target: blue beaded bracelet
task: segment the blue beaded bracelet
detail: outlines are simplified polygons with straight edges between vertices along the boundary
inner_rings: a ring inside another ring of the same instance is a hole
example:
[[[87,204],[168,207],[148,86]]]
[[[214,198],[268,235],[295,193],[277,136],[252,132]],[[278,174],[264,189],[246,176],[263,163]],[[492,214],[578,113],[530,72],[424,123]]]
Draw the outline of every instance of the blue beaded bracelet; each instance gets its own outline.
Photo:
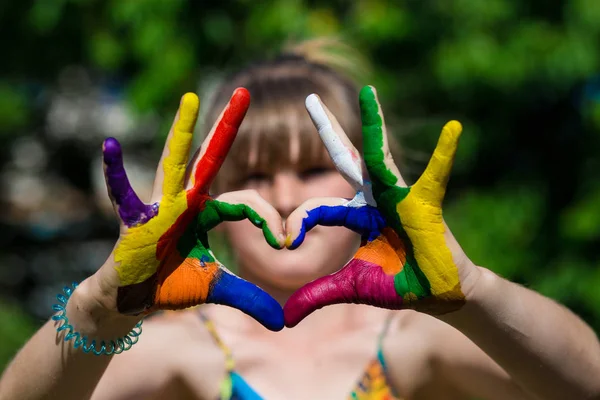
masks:
[[[64,294],[60,293],[56,296],[59,303],[52,306],[53,310],[59,314],[52,315],[52,320],[57,321],[64,321],[57,329],[57,333],[66,330],[64,341],[74,340],[73,344],[75,349],[81,347],[84,353],[92,353],[98,356],[103,355],[119,354],[130,349],[138,340],[142,332],[142,325],[143,319],[139,321],[131,331],[125,336],[115,340],[111,340],[107,343],[103,340],[97,345],[96,340],[92,340],[88,345],[88,337],[82,335],[78,332],[74,332],[74,329],[66,315],[66,306],[74,290],[77,288],[78,284],[74,282],[71,288],[66,285],[63,289]]]

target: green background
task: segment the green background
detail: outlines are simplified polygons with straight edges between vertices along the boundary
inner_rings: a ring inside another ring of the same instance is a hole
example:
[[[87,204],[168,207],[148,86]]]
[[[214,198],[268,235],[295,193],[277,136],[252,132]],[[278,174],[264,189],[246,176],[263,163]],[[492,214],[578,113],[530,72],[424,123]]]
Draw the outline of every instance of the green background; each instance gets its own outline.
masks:
[[[423,170],[444,122],[452,118],[462,121],[464,130],[445,205],[446,220],[467,253],[475,262],[564,303],[600,332],[600,159],[600,2],[593,0],[549,1],[533,0],[323,1],[275,0],[250,1],[118,0],[1,1],[0,6],[0,72],[0,169],[3,193],[21,192],[21,197],[3,194],[0,233],[0,368],[50,313],[51,296],[72,279],[80,280],[100,266],[117,234],[117,227],[95,202],[93,175],[103,136],[112,135],[111,125],[121,129],[126,154],[139,153],[140,165],[152,165],[156,161],[180,96],[187,91],[204,92],[218,76],[261,57],[276,54],[284,43],[320,36],[337,36],[358,50],[372,67],[368,73],[357,67],[357,80],[377,86],[388,122],[402,143],[402,169],[412,181]],[[107,110],[127,110],[124,115],[102,113]],[[65,112],[74,106],[81,107],[78,113]],[[95,121],[108,122],[101,129]]]

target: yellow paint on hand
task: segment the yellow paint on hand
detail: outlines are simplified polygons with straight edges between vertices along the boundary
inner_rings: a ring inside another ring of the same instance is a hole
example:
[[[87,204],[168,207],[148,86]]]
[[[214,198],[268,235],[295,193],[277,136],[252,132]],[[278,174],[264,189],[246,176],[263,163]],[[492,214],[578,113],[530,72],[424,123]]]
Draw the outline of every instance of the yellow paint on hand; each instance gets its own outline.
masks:
[[[396,205],[396,210],[401,219],[401,223],[413,246],[415,258],[421,270],[429,281],[432,293],[435,297],[446,300],[464,299],[464,295],[461,290],[458,269],[455,264],[450,250],[446,243],[444,236],[445,227],[442,216],[442,203],[445,193],[445,189],[462,129],[461,123],[454,121],[450,121],[445,125],[433,155],[425,171],[416,184],[412,186],[409,195]]]
[[[163,187],[163,198],[160,204],[158,215],[151,219],[144,225],[128,228],[115,248],[115,260],[118,264],[116,268],[122,286],[143,282],[156,272],[161,260],[158,259],[157,252],[158,243],[162,240],[172,240],[177,238],[163,237],[188,207],[184,183],[188,157],[192,141],[192,134],[199,110],[199,99],[194,93],[187,93],[182,100],[179,113],[179,118],[175,124],[173,134],[168,143],[168,153],[163,161],[164,178]]]
[[[194,93],[186,93],[182,99],[180,109],[179,118],[174,127],[173,136],[168,144],[169,154],[163,161],[164,178],[163,187],[163,196],[175,196],[181,192],[184,184],[189,154],[192,142],[194,128],[199,110],[199,99]]]

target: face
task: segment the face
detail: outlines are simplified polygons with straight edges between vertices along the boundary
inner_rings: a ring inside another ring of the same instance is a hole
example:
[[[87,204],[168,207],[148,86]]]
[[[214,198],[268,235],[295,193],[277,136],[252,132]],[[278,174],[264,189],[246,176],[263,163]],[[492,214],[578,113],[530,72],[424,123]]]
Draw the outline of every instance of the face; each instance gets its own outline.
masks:
[[[302,245],[294,250],[274,250],[266,243],[261,231],[247,221],[225,223],[224,227],[238,261],[239,275],[261,285],[283,290],[294,290],[311,281],[340,269],[351,257],[357,249],[360,242],[359,236],[345,228],[337,227],[316,227],[308,233]],[[292,159],[291,167],[268,173],[250,173],[243,181],[243,186],[239,189],[254,189],[279,212],[284,223],[288,215],[306,200],[317,197],[337,197],[352,198],[355,194],[353,189],[336,170],[323,149],[325,162],[300,168],[294,167],[294,158],[298,158],[298,141],[292,140],[290,155]]]

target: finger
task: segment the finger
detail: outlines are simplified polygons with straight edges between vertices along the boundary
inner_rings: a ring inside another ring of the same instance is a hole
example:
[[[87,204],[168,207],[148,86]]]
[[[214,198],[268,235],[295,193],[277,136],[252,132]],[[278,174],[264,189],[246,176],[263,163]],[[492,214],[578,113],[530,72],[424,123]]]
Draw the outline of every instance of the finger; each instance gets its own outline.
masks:
[[[363,140],[363,150],[364,160],[372,182],[374,191],[380,191],[387,187],[396,185],[405,186],[406,185],[394,161],[389,149],[385,124],[382,110],[378,100],[375,88],[371,86],[365,86],[361,91],[359,97],[359,102],[361,113]]]
[[[441,205],[449,178],[463,126],[457,121],[450,121],[444,126],[436,147],[426,169],[412,189],[414,193],[422,192],[426,197],[429,197],[433,203]]]
[[[328,226],[343,226],[360,234],[365,240],[372,240],[377,237],[385,225],[385,221],[377,209],[364,203],[358,204],[354,199],[350,202],[341,198],[313,198],[304,203],[290,214],[286,221],[287,238],[286,243],[287,248],[292,249],[299,247],[304,240],[306,233],[317,225]]]
[[[293,327],[311,313],[328,305],[344,303],[366,304],[393,309],[401,308],[402,298],[397,295],[394,286],[394,276],[386,274],[381,268],[363,260],[353,258],[346,266],[336,273],[318,279],[304,286],[295,292],[288,300],[283,308],[286,327]]]
[[[153,191],[152,200],[157,201],[163,196],[174,196],[183,190],[186,171],[193,136],[193,132],[196,122],[199,110],[199,100],[196,94],[192,93],[186,93],[181,100],[179,108],[168,136],[158,168]]]
[[[108,190],[110,196],[114,207],[122,222],[129,227],[142,223],[153,217],[157,211],[157,205],[147,205],[142,202],[137,195],[130,184],[123,163],[122,149],[118,141],[114,138],[107,138],[103,144],[103,152],[104,172]]]
[[[306,98],[305,105],[308,112],[329,154],[337,169],[352,186],[357,191],[363,191],[363,178],[360,154],[349,139],[333,114],[327,108],[316,94],[311,94]]]
[[[247,219],[258,228],[262,229],[264,235],[269,245],[276,249],[281,249],[285,242],[285,236],[283,230],[281,218],[276,209],[254,191],[249,190],[226,193],[220,196],[215,200],[211,200],[206,203],[206,207],[199,216],[199,223],[201,228],[207,231],[213,228],[224,221],[238,221]]]
[[[220,304],[229,306],[240,310],[255,319],[268,329],[274,331],[280,331],[284,326],[284,321],[283,312],[280,304],[269,295],[257,286],[238,277],[221,268],[218,274],[213,282],[206,301],[208,303]]]
[[[211,184],[222,164],[233,142],[250,104],[250,95],[246,88],[237,88],[234,92],[230,100],[204,141],[195,160],[191,175],[192,177],[188,183],[187,188],[207,193]]]

